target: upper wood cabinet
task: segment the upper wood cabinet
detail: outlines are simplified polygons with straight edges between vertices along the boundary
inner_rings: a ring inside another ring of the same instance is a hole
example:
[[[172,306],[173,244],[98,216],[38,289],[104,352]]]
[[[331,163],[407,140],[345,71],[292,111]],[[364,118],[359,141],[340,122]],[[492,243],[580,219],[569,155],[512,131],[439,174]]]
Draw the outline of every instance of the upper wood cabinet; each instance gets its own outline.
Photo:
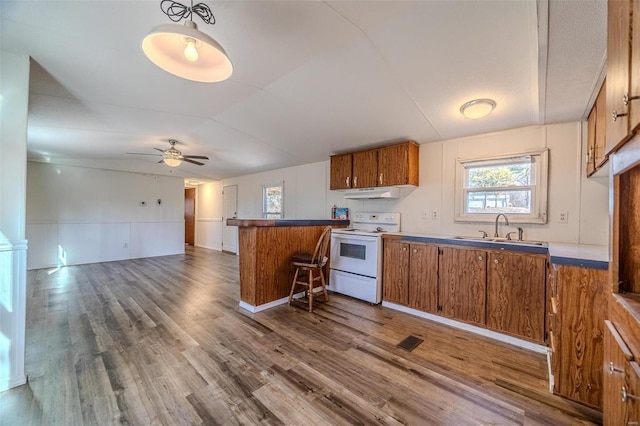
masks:
[[[487,326],[494,330],[518,336],[539,343],[543,343],[545,339],[545,296],[546,256],[518,253],[496,252],[489,252],[488,264],[487,317]]]
[[[590,176],[604,165],[608,158],[606,155],[606,129],[608,116],[606,113],[606,81],[604,81],[600,89],[595,102],[588,117],[587,142],[587,164],[586,168],[587,176]]]
[[[640,111],[640,67],[640,37],[631,35],[640,35],[640,23],[638,19],[634,19],[632,28],[632,13],[640,14],[640,0],[609,0],[608,5],[607,74],[606,114],[608,118],[606,129],[606,153],[608,154],[616,149],[632,135],[634,130],[639,125]]]
[[[376,173],[378,168],[378,150],[369,150],[355,153],[352,154],[353,158],[353,170],[352,174],[353,178],[352,188],[369,188],[377,186],[377,177]]]
[[[342,155],[337,155],[331,156],[330,186],[330,190],[347,189],[351,188],[352,164],[352,154],[344,154]]]
[[[331,156],[331,176],[330,189],[369,188],[387,186],[412,185],[419,186],[419,145],[412,141],[399,144],[345,154]]]
[[[377,186],[408,185],[413,185],[418,186],[419,182],[418,170],[419,158],[419,150],[418,145],[412,142],[408,142],[403,144],[384,147],[379,149],[378,158],[378,181]]]

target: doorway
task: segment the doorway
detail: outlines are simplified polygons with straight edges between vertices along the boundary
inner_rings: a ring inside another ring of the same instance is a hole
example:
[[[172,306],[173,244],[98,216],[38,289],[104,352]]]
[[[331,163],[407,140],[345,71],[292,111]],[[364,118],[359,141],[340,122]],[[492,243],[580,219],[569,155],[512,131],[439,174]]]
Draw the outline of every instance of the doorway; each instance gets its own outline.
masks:
[[[233,253],[237,253],[237,241],[238,227],[234,226],[227,226],[226,220],[232,218],[237,218],[237,185],[227,185],[223,187],[223,227],[222,250]]]
[[[194,246],[195,244],[195,208],[196,188],[185,188],[185,198],[184,196],[185,204],[184,209],[185,231],[185,243]]]

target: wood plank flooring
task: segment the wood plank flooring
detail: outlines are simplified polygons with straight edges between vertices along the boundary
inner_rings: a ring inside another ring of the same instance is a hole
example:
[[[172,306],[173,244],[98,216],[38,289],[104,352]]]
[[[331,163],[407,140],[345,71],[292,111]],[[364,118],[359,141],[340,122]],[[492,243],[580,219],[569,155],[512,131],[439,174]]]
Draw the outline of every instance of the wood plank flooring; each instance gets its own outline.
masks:
[[[301,309],[284,305],[254,315],[239,308],[238,257],[210,250],[190,248],[182,255],[67,267],[56,270],[29,271],[27,291],[27,385],[0,393],[0,425],[91,425],[96,424],[167,425],[270,424],[277,425],[374,424],[453,425],[566,425],[600,423],[598,413],[548,393],[546,357],[395,311],[335,295],[311,314]],[[410,334],[425,340],[411,353],[395,346]]]

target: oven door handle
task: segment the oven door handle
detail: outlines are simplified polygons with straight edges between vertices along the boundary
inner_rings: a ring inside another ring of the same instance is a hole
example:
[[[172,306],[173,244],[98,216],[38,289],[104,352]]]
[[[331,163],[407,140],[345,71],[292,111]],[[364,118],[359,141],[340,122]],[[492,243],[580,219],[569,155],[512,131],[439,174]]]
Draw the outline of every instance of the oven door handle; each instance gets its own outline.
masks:
[[[331,237],[332,239],[341,240],[363,241],[371,242],[375,242],[377,241],[379,237],[373,237],[357,235],[348,235],[333,233]]]

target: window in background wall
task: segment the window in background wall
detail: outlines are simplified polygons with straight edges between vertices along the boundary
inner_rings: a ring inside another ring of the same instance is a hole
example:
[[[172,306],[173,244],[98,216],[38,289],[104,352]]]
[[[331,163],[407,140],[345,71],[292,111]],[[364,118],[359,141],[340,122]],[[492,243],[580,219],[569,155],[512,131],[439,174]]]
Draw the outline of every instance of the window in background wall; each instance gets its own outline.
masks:
[[[548,150],[538,152],[518,154],[506,156],[477,159],[458,159],[456,167],[456,221],[487,222],[495,220],[497,214],[502,213],[507,215],[511,223],[546,223],[548,160]]]
[[[282,219],[284,215],[283,212],[283,184],[278,185],[268,186],[263,186],[263,217],[266,219]]]

